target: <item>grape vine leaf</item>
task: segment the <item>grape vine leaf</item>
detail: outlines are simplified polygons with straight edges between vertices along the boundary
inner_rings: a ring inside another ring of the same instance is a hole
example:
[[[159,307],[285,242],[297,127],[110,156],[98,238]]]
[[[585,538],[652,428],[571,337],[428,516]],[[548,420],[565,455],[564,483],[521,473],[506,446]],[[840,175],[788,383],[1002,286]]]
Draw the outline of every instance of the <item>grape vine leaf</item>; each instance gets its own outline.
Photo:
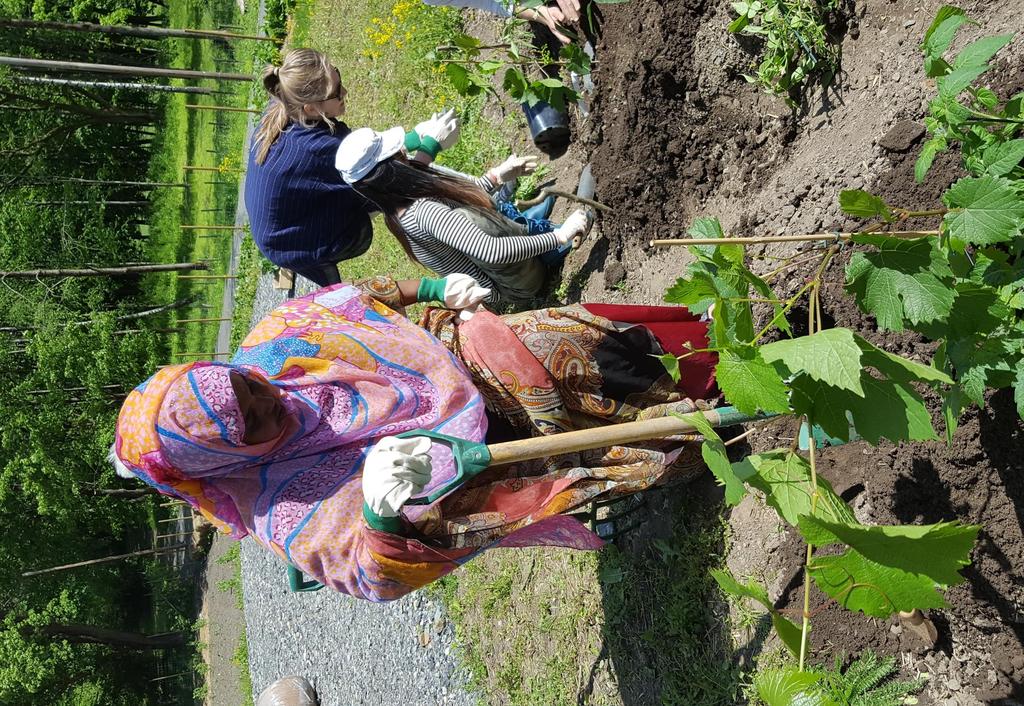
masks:
[[[671,377],[674,382],[678,383],[680,379],[681,375],[680,371],[679,360],[677,356],[671,353],[666,353],[657,357]]]
[[[712,569],[710,573],[721,589],[726,593],[737,598],[749,598],[761,604],[769,613],[773,626],[781,641],[791,652],[795,656],[799,655],[801,636],[801,630],[794,623],[782,616],[769,599],[765,588],[752,579],[745,584],[739,583],[727,570]]]
[[[955,295],[946,280],[951,274],[948,265],[934,249],[933,238],[902,239],[883,236],[859,235],[852,238],[855,243],[874,246],[875,252],[855,252],[847,268],[847,290],[854,295],[863,310],[875,316],[880,328],[902,332],[905,320],[915,324],[943,318],[949,313]]]
[[[1017,361],[1015,373],[1014,388],[1014,397],[1017,410],[1020,417],[1024,420],[1024,357]]]
[[[746,494],[746,489],[742,480],[736,475],[728,458],[726,449],[721,439],[713,429],[707,419],[701,412],[684,415],[675,415],[692,424],[704,438],[701,449],[703,459],[716,478],[719,484],[724,486],[726,503],[730,506],[736,506]]]
[[[953,384],[953,380],[946,374],[932,365],[925,365],[881,349],[855,334],[855,339],[862,352],[862,365],[873,367],[891,380],[901,382],[916,382]]]
[[[861,350],[857,344],[851,331],[843,328],[834,328],[796,339],[777,341],[760,347],[760,351],[764,360],[770,363],[778,362],[792,374],[802,371],[812,378],[841,389],[849,390],[859,395],[864,395],[860,379],[861,365]]]
[[[716,369],[716,381],[729,403],[745,414],[755,414],[758,410],[783,413],[789,410],[788,394],[784,383],[776,370],[764,361],[757,348],[748,345],[719,350],[719,360]]]
[[[879,197],[862,190],[843,190],[840,194],[840,206],[844,213],[864,219],[881,218],[887,222],[892,222],[894,217],[888,205]]]
[[[805,458],[796,453],[782,450],[748,456],[733,465],[734,473],[750,486],[763,493],[769,506],[776,510],[783,520],[795,527],[802,515],[811,515],[811,502],[812,492],[810,466]],[[814,516],[834,521],[848,523],[857,522],[849,507],[835,492],[826,479],[817,477],[818,495]]]
[[[1024,221],[1024,203],[1009,180],[1001,177],[984,176],[977,178],[968,177],[958,180],[943,196],[943,200],[953,211],[944,215],[944,224],[950,236],[971,244],[985,245],[1009,240],[1018,234]]]
[[[718,291],[710,275],[704,271],[690,272],[690,279],[679,278],[667,291],[664,297],[665,302],[680,304],[688,307],[694,311],[698,311],[698,305],[702,305],[704,310],[718,297]]]
[[[939,77],[936,82],[939,90],[939,97],[949,99],[953,99],[970,86],[972,82],[988,69],[988,65],[974,66],[969,65],[954,69],[949,73]]]
[[[1015,357],[1014,340],[1003,337],[987,337],[983,338],[971,337],[949,341],[946,350],[950,363],[956,372],[957,379],[966,397],[977,404],[984,405],[984,392],[987,387],[1001,387],[1009,384],[1012,374],[1010,363]]]
[[[905,572],[873,562],[854,550],[850,549],[841,554],[828,556],[814,556],[808,570],[817,587],[848,610],[858,611],[870,616],[885,618],[898,611],[947,607],[947,603],[930,578]]]
[[[962,24],[969,21],[963,9],[950,5],[944,5],[937,13],[932,23],[926,32],[921,47],[927,57],[940,60],[942,56],[949,47],[957,31]],[[930,69],[927,76],[932,77],[942,75],[942,73],[933,73]]]
[[[725,237],[724,233],[718,218],[701,217],[696,219],[686,233],[694,238],[707,239],[720,239]],[[710,257],[714,254],[716,246],[712,245],[704,246],[696,245],[692,247],[704,255]]]
[[[798,375],[791,383],[792,394],[791,401],[796,414],[805,414],[828,434],[846,441],[850,441],[850,418],[858,434],[872,444],[878,444],[883,436],[895,442],[902,440],[932,440],[937,438],[931,422],[931,417],[923,400],[910,385],[874,377],[866,372],[862,372],[861,383],[864,394],[859,396],[812,379],[804,375]]]
[[[958,571],[969,563],[969,555],[980,527],[950,523],[922,526],[870,526],[833,523],[806,516],[800,518],[799,529],[807,542],[816,547],[845,543],[848,549],[840,555],[815,556],[809,567],[811,576],[819,587],[846,608],[877,617],[885,617],[897,611],[946,607],[946,602],[938,588],[954,585],[964,580]]]
[[[948,142],[944,137],[938,136],[933,136],[926,141],[923,146],[920,154],[915,164],[915,180],[919,183],[923,182],[937,154],[945,151],[948,147]]]
[[[970,554],[980,529],[979,525],[962,525],[958,522],[945,522],[929,525],[882,525],[876,526],[831,522],[820,518],[805,516],[800,518],[799,527],[806,541],[816,547],[842,543],[874,562],[910,573],[929,577],[934,583],[947,587],[964,582],[964,577],[958,572],[970,563]]]

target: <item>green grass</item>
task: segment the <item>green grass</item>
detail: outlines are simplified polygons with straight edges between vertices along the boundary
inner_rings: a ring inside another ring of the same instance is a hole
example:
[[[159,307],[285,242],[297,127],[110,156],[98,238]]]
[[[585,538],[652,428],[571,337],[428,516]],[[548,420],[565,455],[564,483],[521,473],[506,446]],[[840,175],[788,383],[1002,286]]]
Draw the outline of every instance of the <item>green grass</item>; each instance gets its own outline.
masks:
[[[249,666],[249,653],[246,633],[244,628],[239,638],[239,642],[232,657],[232,662],[236,664],[239,670],[239,689],[243,699],[240,706],[253,706],[254,702],[253,695],[253,688],[251,674]]]
[[[228,93],[205,96],[170,96],[165,103],[158,150],[149,174],[154,181],[189,184],[188,189],[163,188],[156,191],[149,221],[150,257],[157,262],[207,261],[210,274],[225,273],[229,263],[231,234],[224,231],[194,232],[180,229],[183,224],[231,225],[234,221],[240,174],[232,172],[185,172],[184,166],[244,168],[246,114],[190,110],[185,104],[247,106],[251,84],[239,82],[206,80],[201,84]],[[261,43],[249,41],[218,43],[208,41],[176,40],[169,45],[171,66],[206,71],[250,72]],[[172,275],[157,275],[148,282],[156,300],[165,302],[197,296],[196,306],[176,311],[176,319],[211,317],[221,308],[224,280],[191,280]],[[252,2],[244,15],[240,15],[234,2],[225,0],[214,3],[192,3],[173,1],[168,8],[170,25],[211,28],[226,24],[242,25],[244,33],[256,33],[256,5]],[[174,334],[169,345],[171,353],[216,352],[216,324],[185,324],[183,333]],[[184,360],[174,357],[166,363]]]

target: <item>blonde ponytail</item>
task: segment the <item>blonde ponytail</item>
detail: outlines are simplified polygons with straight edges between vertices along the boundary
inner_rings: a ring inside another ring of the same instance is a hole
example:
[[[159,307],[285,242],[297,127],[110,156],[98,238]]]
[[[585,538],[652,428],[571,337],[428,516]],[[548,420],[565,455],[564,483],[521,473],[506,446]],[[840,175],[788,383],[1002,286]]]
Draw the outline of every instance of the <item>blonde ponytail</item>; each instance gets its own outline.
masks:
[[[263,164],[272,146],[292,121],[311,128],[321,121],[333,132],[334,124],[321,113],[319,119],[310,119],[303,110],[304,105],[317,103],[327,98],[332,82],[334,68],[324,53],[311,49],[295,49],[288,53],[280,67],[269,65],[263,71],[262,82],[265,89],[271,97],[271,103],[263,117],[255,137],[257,147],[256,164]]]

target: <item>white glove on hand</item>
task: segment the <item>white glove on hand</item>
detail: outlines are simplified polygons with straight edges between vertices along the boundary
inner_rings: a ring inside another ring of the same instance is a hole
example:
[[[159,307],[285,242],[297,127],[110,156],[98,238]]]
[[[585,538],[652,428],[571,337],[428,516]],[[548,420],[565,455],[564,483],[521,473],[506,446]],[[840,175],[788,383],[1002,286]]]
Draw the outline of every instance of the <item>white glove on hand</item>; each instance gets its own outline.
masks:
[[[443,113],[434,113],[431,118],[416,125],[414,129],[421,137],[431,137],[439,143],[442,149],[448,149],[458,141],[460,133],[460,127],[458,117],[454,114],[456,109],[452,108]]]
[[[473,277],[465,274],[454,273],[445,277],[444,300],[445,307],[460,311],[459,316],[461,320],[468,320],[479,308],[481,304],[491,293],[491,288],[481,287]]]
[[[573,212],[554,232],[560,246],[563,246],[573,242],[578,237],[582,238],[589,232],[593,224],[593,219],[586,209],[580,209]]]
[[[405,438],[384,437],[368,452],[363,468],[362,484],[364,500],[373,512],[382,517],[396,517],[403,503],[413,495],[421,492],[430,480],[432,467],[429,452],[432,443],[426,436]]]
[[[522,156],[518,156],[512,153],[504,162],[490,170],[489,174],[497,184],[502,184],[513,180],[519,177],[533,173],[537,168],[539,164],[537,157],[532,155]]]

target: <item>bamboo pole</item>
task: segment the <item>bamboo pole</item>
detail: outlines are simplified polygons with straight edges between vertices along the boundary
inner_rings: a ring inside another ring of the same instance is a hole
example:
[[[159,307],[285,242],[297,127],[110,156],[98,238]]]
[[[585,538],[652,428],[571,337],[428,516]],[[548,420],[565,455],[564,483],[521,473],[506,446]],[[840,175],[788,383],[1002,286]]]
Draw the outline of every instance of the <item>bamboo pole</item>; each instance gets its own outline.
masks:
[[[204,270],[208,269],[207,263],[173,263],[171,264],[153,265],[130,267],[115,267],[79,269],[42,269],[26,271],[0,271],[0,279],[8,278],[17,279],[30,279],[60,277],[124,276],[147,273],[198,270]]]
[[[533,459],[616,445],[626,445],[640,441],[700,432],[693,424],[681,418],[671,416],[562,433],[544,437],[535,437],[486,446],[490,456],[489,467]],[[743,415],[730,406],[717,409],[693,413],[703,415],[712,427],[727,426],[768,418],[775,415]]]
[[[227,274],[221,275],[213,274],[215,275],[179,275],[177,279],[202,280],[216,280],[237,279],[239,275],[231,275]]]
[[[244,173],[245,170],[228,168],[223,169],[219,167],[206,167],[200,166],[184,165],[183,170],[187,172],[189,171],[208,172],[233,173]]]
[[[135,186],[143,188],[174,187],[183,188],[189,188],[187,183],[154,182],[138,181],[104,180],[93,180],[81,178],[55,177],[48,177],[44,180],[21,182],[18,186],[46,186],[55,183],[75,183],[99,185],[120,186]],[[14,177],[17,178],[16,175],[6,174],[0,174],[0,178]]]
[[[154,39],[179,38],[234,40],[249,40],[281,43],[278,39],[264,35],[241,34],[223,31],[182,28],[166,28],[131,25],[106,25],[83,22],[73,23],[19,19],[1,19],[0,27],[59,30],[102,33],[112,35],[142,37]]]
[[[133,552],[80,562],[47,568],[45,569],[24,572],[20,575],[25,578],[50,573],[88,566],[114,562],[128,558],[151,555],[188,548],[188,543]]]
[[[232,225],[213,225],[191,224],[184,224],[179,226],[183,230],[242,230],[242,226]]]
[[[0,56],[0,65],[8,65],[29,69],[72,72],[105,73],[141,76],[155,76],[188,79],[214,79],[252,82],[255,78],[250,74],[200,71],[132,66],[32,59],[19,57]]]
[[[242,108],[216,105],[210,106],[191,104],[185,104],[186,109],[201,110],[207,110],[223,112],[242,112],[256,114],[262,114],[262,110],[251,108]]]
[[[45,77],[22,76],[15,76],[18,82],[59,85],[68,85],[77,87],[92,88],[133,90],[153,92],[163,92],[205,95],[212,95],[220,92],[210,88],[187,86],[175,86],[162,84],[146,83],[83,81]],[[4,22],[0,20],[0,27]]]
[[[857,235],[877,235],[901,238],[915,238],[937,236],[940,232],[936,230],[919,230],[917,231],[881,231],[870,233],[863,231],[843,233],[825,233],[787,236],[765,237],[692,238],[676,239],[655,239],[650,241],[650,246],[671,246],[682,245],[686,246],[703,245],[735,245],[764,244],[790,242],[825,241],[848,240]]]
[[[232,317],[221,317],[217,318],[202,318],[180,319],[175,323],[182,324],[202,323],[219,322],[228,321],[232,320]]]

